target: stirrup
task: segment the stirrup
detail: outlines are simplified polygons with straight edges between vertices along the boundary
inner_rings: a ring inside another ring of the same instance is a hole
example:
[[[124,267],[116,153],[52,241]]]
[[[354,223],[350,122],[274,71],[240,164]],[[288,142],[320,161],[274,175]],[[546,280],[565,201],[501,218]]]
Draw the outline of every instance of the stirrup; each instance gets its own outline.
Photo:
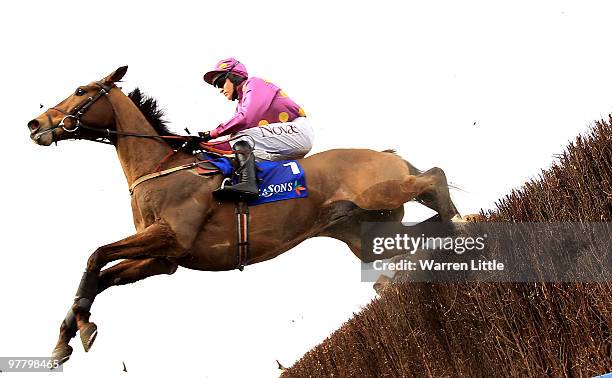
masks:
[[[214,198],[220,201],[239,201],[237,200],[251,201],[255,200],[259,198],[258,194],[249,193],[245,192],[234,192],[226,190],[219,188],[212,192]]]
[[[225,188],[226,183],[230,182],[229,183],[231,187],[231,179],[229,177],[225,177],[227,178],[224,178],[221,184],[220,188],[219,188],[214,191],[220,190],[224,190]]]
[[[213,196],[217,199],[222,201],[239,200],[250,201],[255,200],[259,198],[259,193],[247,192],[243,192],[239,190],[235,190],[235,186],[239,184],[231,185],[227,185],[226,180],[232,181],[228,178],[225,178],[222,182],[221,186],[217,189],[212,192]]]

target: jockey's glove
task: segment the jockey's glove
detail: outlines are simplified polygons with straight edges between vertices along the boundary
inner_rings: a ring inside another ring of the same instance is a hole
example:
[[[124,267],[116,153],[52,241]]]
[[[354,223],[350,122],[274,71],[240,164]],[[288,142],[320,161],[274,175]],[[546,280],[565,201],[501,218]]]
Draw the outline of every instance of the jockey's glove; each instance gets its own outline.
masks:
[[[198,134],[202,140],[203,142],[207,142],[214,138],[210,135],[210,131],[205,131],[207,132],[198,132]]]

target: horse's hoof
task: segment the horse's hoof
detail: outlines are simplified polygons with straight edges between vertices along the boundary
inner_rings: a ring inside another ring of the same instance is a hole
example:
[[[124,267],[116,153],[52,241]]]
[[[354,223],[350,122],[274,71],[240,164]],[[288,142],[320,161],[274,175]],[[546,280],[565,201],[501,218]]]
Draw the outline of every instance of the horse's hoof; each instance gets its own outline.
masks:
[[[385,275],[381,274],[373,286],[374,289],[378,295],[381,295],[384,290],[385,289],[390,286],[390,285],[393,281],[393,279]]]
[[[55,348],[52,353],[51,358],[51,360],[57,361],[58,366],[59,366],[66,362],[70,357],[73,351],[73,349],[70,345],[66,344]]]
[[[87,325],[80,329],[80,336],[85,352],[89,351],[97,335],[97,326],[93,323],[87,323]]]

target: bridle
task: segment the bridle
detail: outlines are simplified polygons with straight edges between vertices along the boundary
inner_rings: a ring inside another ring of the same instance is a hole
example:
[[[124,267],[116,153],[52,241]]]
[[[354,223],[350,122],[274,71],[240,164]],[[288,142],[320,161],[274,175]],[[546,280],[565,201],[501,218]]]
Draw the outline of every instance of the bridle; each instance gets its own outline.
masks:
[[[80,129],[101,133],[100,137],[93,139],[89,139],[93,141],[108,144],[113,144],[110,139],[111,135],[138,137],[156,139],[171,139],[185,141],[186,143],[196,141],[200,137],[192,136],[168,135],[152,135],[129,133],[108,129],[103,129],[86,125],[80,119],[90,107],[98,100],[104,96],[109,94],[114,85],[107,86],[98,81],[94,83],[101,89],[96,94],[90,97],[85,101],[78,105],[69,112],[53,107],[49,108],[45,113],[46,114],[50,124],[53,124],[51,116],[47,111],[52,109],[59,112],[65,116],[59,122],[59,123],[44,131],[36,135],[35,139],[37,140],[42,136],[50,132],[54,134],[55,130],[59,128],[69,133],[74,133]],[[75,124],[73,128],[66,128],[66,121],[69,119],[74,120]],[[87,139],[89,138],[80,138],[75,134],[75,139]]]
[[[90,97],[85,101],[78,105],[69,112],[67,112],[61,109],[54,107],[49,108],[45,113],[46,114],[50,124],[53,124],[51,116],[47,111],[52,109],[63,114],[64,116],[59,123],[44,131],[36,135],[35,139],[37,140],[44,135],[48,133],[53,133],[54,135],[56,129],[61,128],[66,132],[73,133],[82,127],[92,130],[98,130],[97,128],[85,127],[81,121],[81,118],[88,109],[99,99],[104,95],[108,95],[113,86],[107,86],[97,81],[96,84],[101,89],[94,95]],[[66,119],[72,119],[76,122],[73,128],[66,128]],[[102,142],[102,140],[93,140]]]

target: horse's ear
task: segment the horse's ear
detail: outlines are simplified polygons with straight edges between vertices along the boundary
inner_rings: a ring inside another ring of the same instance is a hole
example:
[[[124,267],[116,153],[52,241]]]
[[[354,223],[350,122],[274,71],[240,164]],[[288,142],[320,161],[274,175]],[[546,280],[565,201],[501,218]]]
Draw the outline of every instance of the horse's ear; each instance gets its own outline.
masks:
[[[128,67],[127,65],[125,66],[120,67],[103,79],[102,81],[106,83],[114,83],[122,79],[126,72],[127,72]]]

